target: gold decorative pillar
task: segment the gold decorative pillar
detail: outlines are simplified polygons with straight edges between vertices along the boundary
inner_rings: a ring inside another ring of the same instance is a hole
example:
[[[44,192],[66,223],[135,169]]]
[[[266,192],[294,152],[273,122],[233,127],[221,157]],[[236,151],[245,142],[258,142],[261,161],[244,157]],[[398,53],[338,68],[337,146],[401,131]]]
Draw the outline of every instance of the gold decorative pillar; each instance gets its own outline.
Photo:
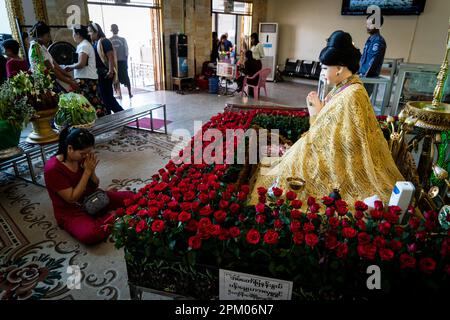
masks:
[[[43,0],[33,0],[33,3],[35,15],[37,21],[42,21],[48,24],[48,19],[45,1]]]
[[[17,27],[15,18],[18,18],[19,21],[22,26],[25,23],[23,6],[22,5],[22,0],[5,0],[6,7],[13,38],[19,41],[19,32],[22,32]]]

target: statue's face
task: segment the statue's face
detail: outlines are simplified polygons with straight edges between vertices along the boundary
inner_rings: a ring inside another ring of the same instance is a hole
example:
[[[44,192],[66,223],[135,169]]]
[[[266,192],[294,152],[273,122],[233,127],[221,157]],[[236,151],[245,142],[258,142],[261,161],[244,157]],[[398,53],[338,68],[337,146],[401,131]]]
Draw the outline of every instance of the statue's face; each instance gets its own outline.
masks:
[[[328,85],[332,85],[333,86],[342,81],[341,78],[340,74],[342,73],[342,67],[340,66],[331,66],[323,65],[322,63],[321,75],[325,78]]]

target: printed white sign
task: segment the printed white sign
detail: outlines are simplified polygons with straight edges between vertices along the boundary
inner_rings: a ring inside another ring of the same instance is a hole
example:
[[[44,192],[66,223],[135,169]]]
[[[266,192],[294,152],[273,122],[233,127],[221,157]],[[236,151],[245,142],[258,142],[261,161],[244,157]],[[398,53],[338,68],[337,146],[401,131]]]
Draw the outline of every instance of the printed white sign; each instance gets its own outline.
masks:
[[[288,281],[264,277],[221,269],[219,271],[219,299],[222,300],[291,300],[293,283]]]

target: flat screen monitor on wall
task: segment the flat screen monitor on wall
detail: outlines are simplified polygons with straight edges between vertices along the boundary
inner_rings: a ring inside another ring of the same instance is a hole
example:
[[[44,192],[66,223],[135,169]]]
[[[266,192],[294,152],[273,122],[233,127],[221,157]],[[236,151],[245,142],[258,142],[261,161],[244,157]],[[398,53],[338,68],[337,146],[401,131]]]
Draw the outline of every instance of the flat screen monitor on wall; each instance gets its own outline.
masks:
[[[372,5],[376,5],[380,7],[383,15],[419,15],[423,12],[425,5],[426,0],[360,0],[343,0],[342,7],[342,15],[367,15],[366,11],[368,6]]]

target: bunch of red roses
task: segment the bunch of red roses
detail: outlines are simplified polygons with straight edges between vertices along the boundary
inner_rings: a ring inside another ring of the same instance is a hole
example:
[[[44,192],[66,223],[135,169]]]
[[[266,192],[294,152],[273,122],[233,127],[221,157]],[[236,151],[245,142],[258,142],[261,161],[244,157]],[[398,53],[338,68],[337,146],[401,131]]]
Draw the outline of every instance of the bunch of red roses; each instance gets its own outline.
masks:
[[[359,201],[354,204],[354,211],[350,212],[348,204],[341,200],[325,196],[320,203],[310,196],[304,204],[294,192],[273,188],[270,197],[265,188],[258,188],[259,202],[256,206],[246,206],[250,190],[247,185],[239,186],[223,182],[222,178],[230,167],[225,164],[190,164],[170,162],[153,177],[153,182],[141,189],[133,198],[126,201],[126,208],[116,210],[117,218],[112,228],[112,235],[117,247],[125,247],[127,252],[126,258],[136,260],[138,256],[150,258],[173,259],[187,257],[192,265],[197,260],[223,266],[241,268],[245,265],[259,266],[257,270],[245,270],[306,283],[313,278],[316,285],[329,284],[334,274],[352,271],[362,273],[366,271],[361,266],[376,264],[397,272],[435,276],[439,280],[448,279],[450,272],[450,241],[447,233],[440,227],[436,212],[427,212],[424,219],[416,217],[413,207],[409,209],[404,218],[400,222],[400,207],[385,207],[379,201],[371,211],[364,203]],[[255,114],[267,111],[257,110],[248,112],[227,112],[216,116],[203,126],[202,132],[214,127],[224,133],[226,129],[249,129]],[[269,112],[275,115],[305,116],[305,113]],[[233,145],[223,142],[223,149],[227,152],[241,142],[236,140]],[[201,152],[215,141],[203,141],[196,153]],[[180,151],[180,157],[191,156],[191,150]]]

